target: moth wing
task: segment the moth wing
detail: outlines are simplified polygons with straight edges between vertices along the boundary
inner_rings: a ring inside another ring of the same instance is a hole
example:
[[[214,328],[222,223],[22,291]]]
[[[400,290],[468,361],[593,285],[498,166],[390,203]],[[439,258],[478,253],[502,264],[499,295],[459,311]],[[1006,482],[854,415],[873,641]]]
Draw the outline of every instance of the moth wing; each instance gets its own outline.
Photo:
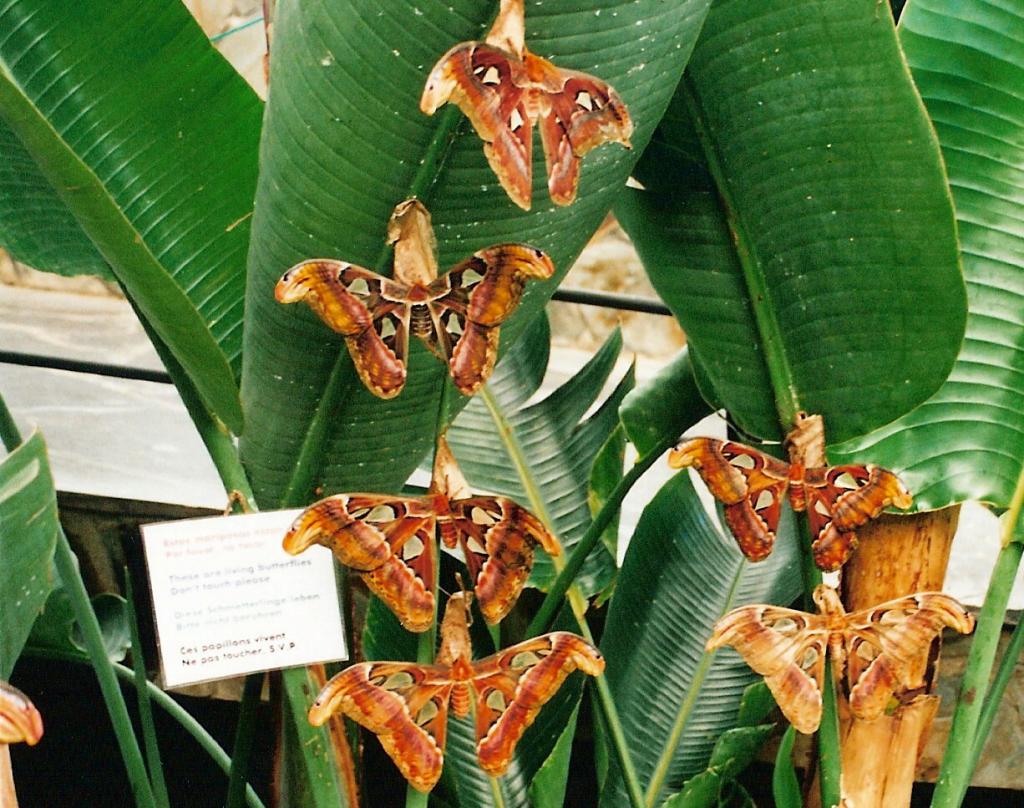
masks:
[[[434,600],[432,589],[436,564],[435,529],[436,517],[426,500],[370,494],[341,494],[323,499],[307,508],[295,521],[283,540],[284,549],[294,555],[316,542],[332,550],[339,562],[361,573],[366,584],[395,614],[409,631],[422,632],[431,626],[434,616]]]
[[[11,744],[23,742],[31,746],[37,744],[43,734],[43,725],[41,715],[30,699],[23,692],[0,679],[0,744]]]
[[[408,781],[417,789],[424,792],[431,791],[442,771],[449,700],[453,684],[448,666],[384,662],[368,662],[351,666],[332,678],[320,692],[309,711],[309,721],[319,727],[335,712],[342,713],[377,735],[382,746]]]
[[[494,624],[503,619],[513,607],[529,577],[533,564],[535,547],[539,544],[550,555],[560,555],[562,547],[536,516],[507,497],[473,497],[451,501],[452,522],[442,528],[442,535],[448,545],[453,546],[457,541],[462,548],[481,612],[488,623]]]
[[[674,468],[692,467],[697,471],[713,496],[724,505],[725,519],[743,554],[752,561],[762,560],[770,554],[781,515],[782,504],[788,485],[789,465],[743,444],[706,438],[697,438],[682,443],[669,453],[669,465]]]
[[[497,358],[499,339],[499,327],[514,311],[521,300],[527,279],[548,279],[554,274],[554,265],[544,252],[531,246],[519,244],[501,244],[482,249],[452,269],[446,277],[450,287],[449,293],[434,303],[438,313],[436,321],[451,341],[449,360],[451,375],[458,389],[465,395],[472,395],[484,384],[492,371]]]
[[[750,605],[730,611],[716,623],[706,647],[710,651],[726,645],[732,646],[752,669],[763,676],[784,715],[798,731],[807,734],[816,731],[822,715],[822,692],[829,633],[824,619],[820,616],[769,605]]]
[[[430,115],[448,101],[455,103],[470,120],[479,137],[484,141],[484,151],[489,163],[509,197],[521,208],[529,210],[532,186],[532,121],[526,101],[524,68],[519,59],[499,48],[477,42],[464,42],[450,49],[438,62],[429,75],[420,104],[422,111]]]
[[[804,482],[809,525],[813,539],[812,549],[816,564],[822,569],[828,571],[837,569],[847,561],[857,542],[855,530],[878,515],[891,504],[904,509],[912,504],[912,497],[897,476],[889,470],[873,465],[844,465],[840,466],[807,469]]]
[[[547,167],[549,194],[557,205],[570,205],[575,199],[578,187],[580,158],[592,149],[606,142],[618,142],[629,148],[633,126],[627,108],[618,95],[608,84],[593,76],[584,73],[552,67],[559,76],[560,89],[546,96],[546,113],[540,117],[539,126]]]
[[[954,599],[941,593],[926,592],[886,602],[874,607],[847,614],[843,640],[846,656],[846,673],[852,713],[869,721],[882,714],[894,693],[901,688],[913,689],[922,683],[909,680],[915,661],[925,654],[933,641],[946,626],[966,635],[973,630],[975,619]]]
[[[400,392],[405,383],[408,340],[409,307],[402,299],[403,287],[376,273],[348,263],[323,259],[314,259],[295,265],[284,274],[275,288],[276,299],[284,304],[304,300],[331,329],[342,335],[357,371],[367,388],[380,398],[392,398]]]
[[[604,660],[599,651],[580,637],[566,632],[554,632],[520,643],[472,664],[473,672],[472,684],[476,699],[477,754],[481,767],[491,775],[499,776],[507,770],[517,743],[543,706],[555,693],[570,673],[578,669],[592,676],[600,675],[604,668]]]
[[[363,283],[355,288],[375,289],[378,295],[381,285],[386,279],[368,270],[345,262],[327,259],[312,259],[295,265],[287,270],[276,284],[275,297],[279,303],[291,303],[305,301],[331,329],[347,337],[355,336],[370,328],[372,320],[368,306],[373,297],[373,293],[360,294],[349,288],[357,278]]]

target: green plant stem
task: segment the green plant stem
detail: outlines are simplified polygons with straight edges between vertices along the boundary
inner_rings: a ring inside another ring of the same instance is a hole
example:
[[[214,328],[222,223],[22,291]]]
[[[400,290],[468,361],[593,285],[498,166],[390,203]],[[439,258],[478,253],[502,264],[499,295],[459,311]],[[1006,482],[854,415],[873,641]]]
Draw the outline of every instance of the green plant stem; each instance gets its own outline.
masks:
[[[512,424],[508,421],[487,385],[479,393],[494,422],[498,433],[516,469],[533,512],[550,530],[554,527],[547,507],[527,462],[520,442]],[[595,679],[598,705],[611,740],[613,749],[619,764],[632,808],[644,808],[644,797],[616,707],[605,675],[600,673]],[[586,601],[575,585],[570,583],[565,590],[582,636],[593,645],[593,637],[585,616],[587,606]],[[552,559],[560,576],[567,565],[560,556]],[[595,533],[596,537],[603,531],[603,527]],[[555,605],[560,605],[560,598]]]
[[[790,725],[784,733],[777,752],[772,778],[772,793],[777,808],[802,808],[802,800],[799,783],[796,775],[792,759],[792,750],[795,739],[796,730]]]
[[[932,801],[932,808],[958,808],[968,787],[978,758],[976,747],[980,745],[979,728],[982,709],[1009,598],[1024,549],[1024,545],[1007,539],[998,556],[978,621],[953,718],[948,742]],[[1012,537],[1017,529],[1021,514],[1021,499],[1024,492],[1024,474],[1017,486],[1003,537]]]
[[[169,808],[170,804],[163,769],[148,687],[149,683],[146,670],[134,599],[134,587],[132,577],[127,567],[124,570],[125,592],[131,640],[131,654],[139,717],[145,749],[150,782],[157,805],[161,808]]]
[[[1013,677],[1018,660],[1024,647],[1024,621],[1018,621],[997,669],[996,675],[991,684],[989,693],[984,701],[979,720],[973,751],[971,769],[976,769],[977,763],[984,749],[1002,698],[1009,683]]]
[[[493,776],[489,776],[489,780],[492,796],[494,803],[494,808],[506,808],[505,800],[501,788],[500,780]]]
[[[622,726],[606,677],[603,673],[594,678],[598,704],[605,727],[611,739],[613,748],[625,783],[631,808],[645,808],[644,798],[639,779]],[[588,628],[584,633],[586,638],[593,644],[593,638]],[[581,630],[586,624],[585,619],[581,625]]]
[[[257,727],[258,709],[265,676],[263,671],[246,676],[239,708],[239,714],[231,759],[226,800],[226,808],[242,808],[245,802],[248,772],[255,743],[255,735]]]
[[[830,659],[826,656],[823,693],[823,709],[821,722],[818,732],[820,787],[821,799],[823,808],[839,808],[842,799],[841,786],[841,757],[840,734],[835,688]]]
[[[358,381],[351,381],[349,354],[339,348],[339,354],[326,383],[323,393],[311,420],[295,463],[293,472],[281,501],[281,507],[297,506],[305,503],[321,463],[328,428],[337,410]],[[431,190],[436,182],[458,130],[461,114],[457,107],[451,106],[441,113],[434,136],[428,146],[421,164],[411,184],[407,196],[419,198],[425,204]],[[384,269],[392,253],[392,246],[385,243],[374,265],[375,272],[387,274]]]
[[[675,442],[675,437],[663,439],[651,450],[639,458],[614,488],[573,550],[565,565],[551,585],[539,609],[526,630],[526,637],[536,636],[549,630],[569,588],[574,582],[589,555],[597,544],[605,530],[618,512],[625,497],[637,481]]]
[[[129,301],[153,346],[171,378],[227,492],[237,492],[242,496],[250,510],[258,510],[247,474],[241,464],[235,444],[226,426],[212,414],[199,395],[189,376],[148,322],[148,321],[129,295]]]
[[[704,681],[712,665],[716,652],[704,651],[689,688],[679,708],[663,750],[648,783],[645,801],[648,808],[653,808],[667,776],[685,727],[695,707]],[[727,595],[722,614],[731,610],[746,562],[742,560],[738,565]]]
[[[818,748],[819,782],[822,807],[829,808],[839,805],[841,800],[841,760],[840,737],[834,678],[831,674],[831,662],[826,658],[822,697],[823,701],[822,717],[817,736]],[[811,547],[811,534],[806,513],[796,513],[798,534],[804,539],[801,559],[804,582],[804,599],[806,611],[814,611],[816,607],[811,596],[815,588],[822,583],[822,574],[814,562]]]
[[[230,770],[231,759],[225,751],[199,722],[170,696],[148,680],[146,684],[152,702],[161,708],[189,734],[225,774]],[[46,648],[35,648],[28,646],[24,652],[37,658],[70,662],[89,666],[90,662],[87,656]],[[115,675],[128,684],[134,683],[134,672],[129,668],[118,663],[112,663]],[[253,789],[248,786],[247,793],[247,805],[251,808],[266,808]]]
[[[135,735],[124,697],[117,683],[112,663],[107,655],[98,621],[79,571],[78,564],[64,531],[59,529],[54,562],[70,600],[75,619],[81,630],[85,646],[100,687],[126,768],[136,804],[144,808],[156,808],[154,794],[149,782],[145,763]]]
[[[12,415],[2,397],[0,397],[0,440],[8,452],[12,452],[21,444],[22,440],[20,433]]]
[[[410,784],[407,784],[407,791],[406,795],[405,808],[427,808],[429,800],[429,793],[424,793],[417,790]]]
[[[157,808],[141,751],[138,744],[124,698],[118,686],[111,662],[104,646],[101,631],[78,567],[77,561],[63,529],[59,527],[54,562],[70,600],[75,618],[81,629],[85,645],[99,684],[127,772],[137,807]],[[0,439],[9,451],[13,451],[23,440],[5,401],[0,396]]]
[[[785,427],[795,423],[797,413],[802,410],[785,350],[780,327],[775,315],[776,308],[771,299],[761,261],[755,253],[754,246],[748,235],[744,222],[740,219],[719,154],[705,124],[705,115],[688,74],[684,74],[677,90],[683,97],[724,209],[729,229],[732,234],[737,256],[748,291],[769,377],[773,388],[779,421]]]
[[[199,745],[224,773],[228,775],[231,765],[231,759],[226,752],[198,721],[167,694],[152,683],[148,683],[151,698],[159,706],[196,740]],[[246,804],[251,808],[266,808],[252,787],[246,785]],[[123,679],[127,679],[130,674],[129,670],[123,666],[115,663],[114,668],[116,674]]]
[[[434,564],[434,579],[432,583],[432,589],[435,613],[430,628],[417,636],[417,663],[428,665],[434,663],[436,644],[438,591],[440,558],[438,562]],[[448,385],[446,374],[442,378],[442,388],[440,393],[435,428],[435,457],[437,449],[437,439],[443,432]],[[405,808],[427,808],[430,794],[419,791],[408,783],[406,795]]]

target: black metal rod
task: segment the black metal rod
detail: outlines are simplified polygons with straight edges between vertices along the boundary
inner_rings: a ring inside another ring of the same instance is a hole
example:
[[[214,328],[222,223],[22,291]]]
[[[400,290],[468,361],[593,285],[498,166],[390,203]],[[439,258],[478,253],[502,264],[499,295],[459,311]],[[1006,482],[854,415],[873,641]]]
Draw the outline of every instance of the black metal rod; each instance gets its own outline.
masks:
[[[671,310],[660,300],[632,295],[576,289],[558,288],[552,296],[553,301],[576,303],[592,306],[659,315],[672,316]]]
[[[170,376],[164,371],[67,358],[0,350],[0,363],[90,374],[108,377],[168,384],[172,383]],[[552,299],[556,301],[651,314],[671,316],[671,311],[662,303],[655,299],[629,295],[573,289],[557,289]]]
[[[172,378],[164,371],[59,357],[46,356],[9,351],[0,351],[0,363],[75,372],[110,377],[170,384]]]

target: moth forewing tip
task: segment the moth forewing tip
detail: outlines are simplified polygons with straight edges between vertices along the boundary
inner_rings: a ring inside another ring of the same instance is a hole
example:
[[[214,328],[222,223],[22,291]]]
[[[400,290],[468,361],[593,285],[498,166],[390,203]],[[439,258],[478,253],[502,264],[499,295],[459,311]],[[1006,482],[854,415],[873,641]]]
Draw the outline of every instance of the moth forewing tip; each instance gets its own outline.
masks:
[[[282,549],[290,555],[298,555],[316,543],[321,531],[315,526],[316,518],[312,506],[304,511],[295,519],[282,539]]]
[[[33,747],[43,736],[43,725],[41,715],[30,699],[18,689],[0,679],[0,744],[24,743]]]

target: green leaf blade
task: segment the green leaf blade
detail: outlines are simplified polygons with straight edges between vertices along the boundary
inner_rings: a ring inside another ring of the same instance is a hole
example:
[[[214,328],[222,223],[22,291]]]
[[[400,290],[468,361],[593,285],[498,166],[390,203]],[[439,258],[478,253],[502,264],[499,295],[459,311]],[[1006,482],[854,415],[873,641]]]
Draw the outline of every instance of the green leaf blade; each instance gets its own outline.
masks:
[[[916,411],[879,431],[830,450],[830,457],[843,463],[848,458],[869,459],[897,470],[915,495],[916,507],[928,510],[973,498],[1008,507],[1020,473],[1024,449],[1020,403],[1024,388],[1019,372],[1024,356],[1020,349],[1024,335],[1019,313],[1024,305],[1024,237],[1019,226],[1024,210],[1019,190],[1024,180],[1024,104],[1018,95],[1024,70],[1024,11],[985,2],[968,4],[917,0],[908,4],[901,19],[900,38],[941,143],[957,211],[964,268],[970,301],[966,339],[948,382]]]
[[[80,5],[64,8],[28,2],[9,2],[0,12],[0,115],[20,139],[51,186],[115,272],[120,282],[192,377],[208,406],[237,433],[242,422],[235,375],[240,364],[244,263],[256,170],[256,142],[262,108],[257,98],[212,47],[183,7],[156,2],[128,3],[123,0],[98,7]]]
[[[623,216],[662,296],[678,314],[714,392],[744,430],[762,437],[780,437],[798,409],[824,414],[828,434],[838,440],[862,434],[901,415],[932,394],[947,376],[962,336],[965,302],[959,271],[952,208],[935,139],[901,57],[888,9],[872,0],[834,4],[775,0],[752,11],[747,3],[728,0],[713,6],[678,93],[681,97],[659,135],[670,147],[653,152],[659,158],[676,160],[675,173],[691,180],[672,198],[657,184]],[[693,171],[695,130],[706,160],[703,171]],[[658,216],[657,228],[638,220]]]
[[[673,439],[711,412],[698,389],[688,349],[684,349],[647,381],[639,385],[626,396],[620,409],[620,418],[628,436],[640,455],[644,455],[666,439]]]
[[[503,194],[472,129],[460,119],[439,175],[417,185],[417,175],[446,112],[427,118],[417,107],[429,69],[456,42],[482,37],[498,4],[481,0],[404,2],[372,10],[348,0],[281,7],[275,25],[275,53],[262,152],[263,160],[249,264],[247,354],[242,385],[246,416],[255,419],[241,447],[258,493],[276,502],[299,466],[304,474],[312,467],[324,490],[392,489],[401,484],[430,448],[441,369],[427,353],[414,345],[406,390],[391,402],[374,401],[354,376],[342,343],[309,313],[273,302],[273,284],[291,264],[315,256],[334,257],[390,274],[383,247],[386,223],[394,206],[415,191],[432,211],[442,271],[481,247],[504,242],[528,242],[550,253],[558,271],[554,280],[529,286],[520,308],[501,329],[502,350],[509,348],[537,314],[612,204],[668,100],[689,54],[709,0],[668,5],[652,0],[607,3],[588,12],[565,0],[527,8],[527,38],[535,52],[566,68],[589,70],[611,84],[629,104],[636,123],[633,153],[615,144],[600,147],[583,159],[580,195],[575,205],[557,209],[546,196],[541,149],[535,145],[533,211],[521,212]],[[318,402],[341,354],[337,384],[345,416],[329,419],[315,459],[302,454]]]
[[[40,433],[36,432],[0,462],[0,604],[4,604],[0,612],[0,679],[8,680],[35,621],[46,602],[52,586],[51,564],[55,550],[59,526],[54,485],[50,471],[45,443]]]
[[[623,344],[617,331],[574,377],[543,399],[518,411],[492,396],[493,407],[515,436],[515,446],[495,430],[495,417],[490,405],[479,398],[468,404],[448,432],[448,441],[469,482],[476,488],[506,495],[550,522],[566,553],[570,554],[592,520],[589,502],[589,478],[595,460],[617,425],[619,404],[632,386],[632,372],[627,373],[587,420],[578,421],[594,404],[611,375]],[[588,596],[603,586],[614,572],[613,560],[602,544],[590,555],[577,581]],[[530,581],[544,589],[556,575],[553,562],[543,552],[537,552]],[[505,367],[496,370],[496,378],[504,376]]]
[[[623,563],[602,641],[602,650],[608,662],[607,674],[642,783],[649,781],[668,743],[678,713],[686,698],[696,698],[669,765],[661,799],[680,789],[684,782],[707,767],[717,736],[734,725],[743,691],[758,678],[732,650],[717,653],[698,694],[691,693],[713,622],[732,607],[754,602],[789,603],[801,589],[797,544],[785,516],[773,554],[765,561],[754,565],[744,560],[731,537],[722,536],[708,519],[686,474],[678,474],[667,483],[645,509]],[[623,805],[623,781],[613,765],[602,789],[602,807]]]
[[[351,808],[335,759],[327,727],[313,727],[305,717],[318,691],[316,684],[305,668],[285,669],[281,674],[282,700],[281,720],[282,724],[280,778],[278,785],[280,793],[280,806],[286,808]]]
[[[109,280],[114,279],[109,266],[50,185],[13,131],[0,119],[0,151],[5,157],[0,163],[0,244],[16,259],[35,268],[67,276],[90,274]]]

